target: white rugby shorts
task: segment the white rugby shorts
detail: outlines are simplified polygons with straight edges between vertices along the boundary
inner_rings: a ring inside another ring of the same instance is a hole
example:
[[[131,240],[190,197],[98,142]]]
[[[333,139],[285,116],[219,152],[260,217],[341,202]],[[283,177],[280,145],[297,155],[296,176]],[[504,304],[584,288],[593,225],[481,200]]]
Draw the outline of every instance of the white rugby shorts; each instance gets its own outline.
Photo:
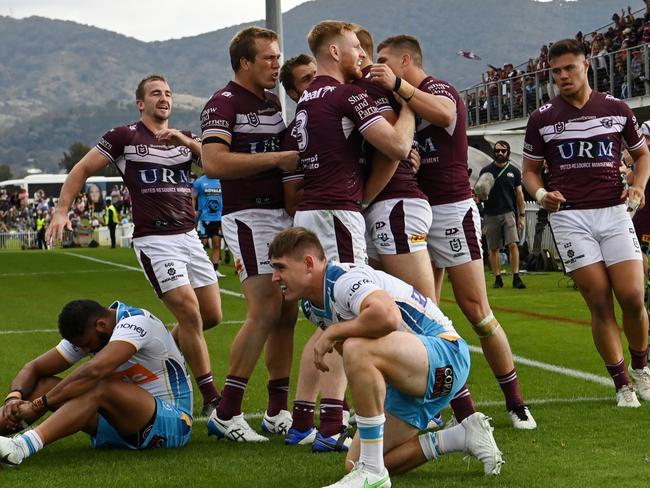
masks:
[[[371,205],[366,211],[364,215],[366,226],[366,240],[368,247],[368,255],[374,258],[378,255],[408,254],[427,249],[427,235],[432,223],[432,217],[431,208],[427,200],[419,198],[405,198],[401,199],[390,199],[377,202]]]
[[[563,210],[549,214],[549,220],[558,249],[567,273],[571,272],[591,264],[602,261],[608,266],[627,260],[642,260],[642,254],[633,224],[625,204],[595,209],[573,210]]]
[[[294,218],[294,226],[303,227],[315,233],[323,246],[327,260],[333,260],[344,263],[367,264],[365,233],[365,222],[363,216],[360,212],[347,210],[306,210],[296,212]]]
[[[270,244],[277,234],[291,227],[291,218],[285,209],[246,209],[227,214],[222,217],[222,232],[227,245],[235,258],[235,268],[242,283],[247,277],[273,273],[268,254]]]
[[[432,216],[432,224],[428,234],[427,241],[430,258],[438,268],[446,268],[461,265],[476,260],[482,259],[481,228],[479,212],[473,198],[457,202],[431,206]]]
[[[145,274],[158,296],[162,299],[163,294],[175,288],[188,284],[195,288],[206,286],[217,282],[217,277],[213,265],[201,243],[196,230],[192,230],[186,233],[170,235],[152,235],[140,237],[133,239],[133,247],[137,258]]]

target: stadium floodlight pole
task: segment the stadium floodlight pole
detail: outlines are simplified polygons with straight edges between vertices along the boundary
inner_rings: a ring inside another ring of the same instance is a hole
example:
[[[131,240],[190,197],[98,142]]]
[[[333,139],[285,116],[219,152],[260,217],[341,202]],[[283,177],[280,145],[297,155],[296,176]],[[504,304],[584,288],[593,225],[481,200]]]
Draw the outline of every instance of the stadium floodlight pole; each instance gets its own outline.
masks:
[[[270,29],[276,32],[278,36],[279,47],[282,54],[281,55],[280,64],[282,64],[284,60],[283,45],[283,28],[281,6],[281,0],[266,0],[266,28]],[[282,84],[278,81],[275,91],[281,102],[283,119],[286,121],[286,101],[285,92]]]

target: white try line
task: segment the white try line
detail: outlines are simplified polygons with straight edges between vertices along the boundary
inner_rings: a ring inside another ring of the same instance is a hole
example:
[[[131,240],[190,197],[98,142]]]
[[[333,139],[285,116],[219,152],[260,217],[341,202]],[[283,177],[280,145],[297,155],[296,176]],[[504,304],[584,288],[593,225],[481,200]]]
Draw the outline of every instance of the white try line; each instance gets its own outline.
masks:
[[[96,258],[68,252],[60,253],[69,256],[76,257],[108,265],[110,265],[130,270],[131,271],[142,272],[141,268],[122,264]],[[220,290],[222,294],[241,298],[245,298],[243,294],[229,290],[221,288]]]
[[[121,272],[121,270],[115,269],[92,269],[88,270],[64,271],[51,271],[29,272],[2,273],[0,273],[0,277],[33,276],[58,275],[66,274],[65,275],[71,274],[94,273]]]
[[[570,377],[579,379],[609,387],[613,386],[613,381],[609,378],[604,377],[586,372],[542,362],[515,355],[513,355],[513,359],[517,363]],[[90,257],[68,252],[64,252],[63,254],[111,265],[117,266],[138,271],[142,270],[134,267]],[[228,295],[244,298],[244,295],[230,290],[221,289],[221,293]],[[482,348],[470,345],[469,348],[472,353],[483,354]]]
[[[582,371],[564,367],[526,358],[513,354],[513,359],[515,363],[517,363],[570,377],[580,379],[594,383],[610,387],[614,385],[613,381],[609,378]],[[484,354],[480,347],[469,345],[469,350],[474,353],[479,354]]]

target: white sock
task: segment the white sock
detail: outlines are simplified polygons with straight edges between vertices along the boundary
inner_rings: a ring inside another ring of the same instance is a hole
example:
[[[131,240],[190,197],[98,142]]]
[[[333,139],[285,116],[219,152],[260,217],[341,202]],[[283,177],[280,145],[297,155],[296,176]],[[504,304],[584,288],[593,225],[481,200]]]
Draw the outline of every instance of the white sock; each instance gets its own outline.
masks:
[[[463,425],[459,424],[435,433],[436,435],[437,446],[440,453],[441,454],[452,452],[464,451],[465,449],[466,432]]]
[[[41,450],[44,446],[43,442],[41,438],[38,433],[34,430],[30,430],[20,435],[14,437],[14,440],[23,453],[24,459],[36,453]]]
[[[428,460],[436,459],[442,454],[439,449],[435,433],[428,432],[418,436],[419,442],[426,459]]]
[[[356,419],[360,437],[360,453],[359,462],[363,462],[370,471],[380,474],[384,472],[383,443],[383,435],[385,419],[385,414],[372,417],[363,417],[357,414]]]

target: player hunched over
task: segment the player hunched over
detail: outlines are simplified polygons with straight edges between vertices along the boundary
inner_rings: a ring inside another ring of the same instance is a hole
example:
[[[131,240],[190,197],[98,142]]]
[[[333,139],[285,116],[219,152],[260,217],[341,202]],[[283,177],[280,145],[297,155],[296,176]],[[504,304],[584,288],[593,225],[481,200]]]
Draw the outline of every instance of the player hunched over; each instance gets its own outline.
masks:
[[[405,472],[449,452],[466,451],[482,461],[485,475],[499,475],[503,461],[488,418],[477,411],[459,424],[438,432],[420,434],[434,414],[444,408],[465,383],[469,372],[470,360],[468,347],[453,326],[432,301],[403,281],[365,265],[341,264],[326,259],[324,250],[315,234],[303,228],[294,227],[278,235],[271,244],[269,254],[274,270],[273,281],[283,288],[285,296],[292,299],[303,298],[303,306],[311,320],[324,329],[314,348],[314,361],[321,371],[327,371],[333,355],[342,356],[356,411],[358,429],[346,459],[346,469],[351,471],[331,488],[391,487],[390,473]]]

